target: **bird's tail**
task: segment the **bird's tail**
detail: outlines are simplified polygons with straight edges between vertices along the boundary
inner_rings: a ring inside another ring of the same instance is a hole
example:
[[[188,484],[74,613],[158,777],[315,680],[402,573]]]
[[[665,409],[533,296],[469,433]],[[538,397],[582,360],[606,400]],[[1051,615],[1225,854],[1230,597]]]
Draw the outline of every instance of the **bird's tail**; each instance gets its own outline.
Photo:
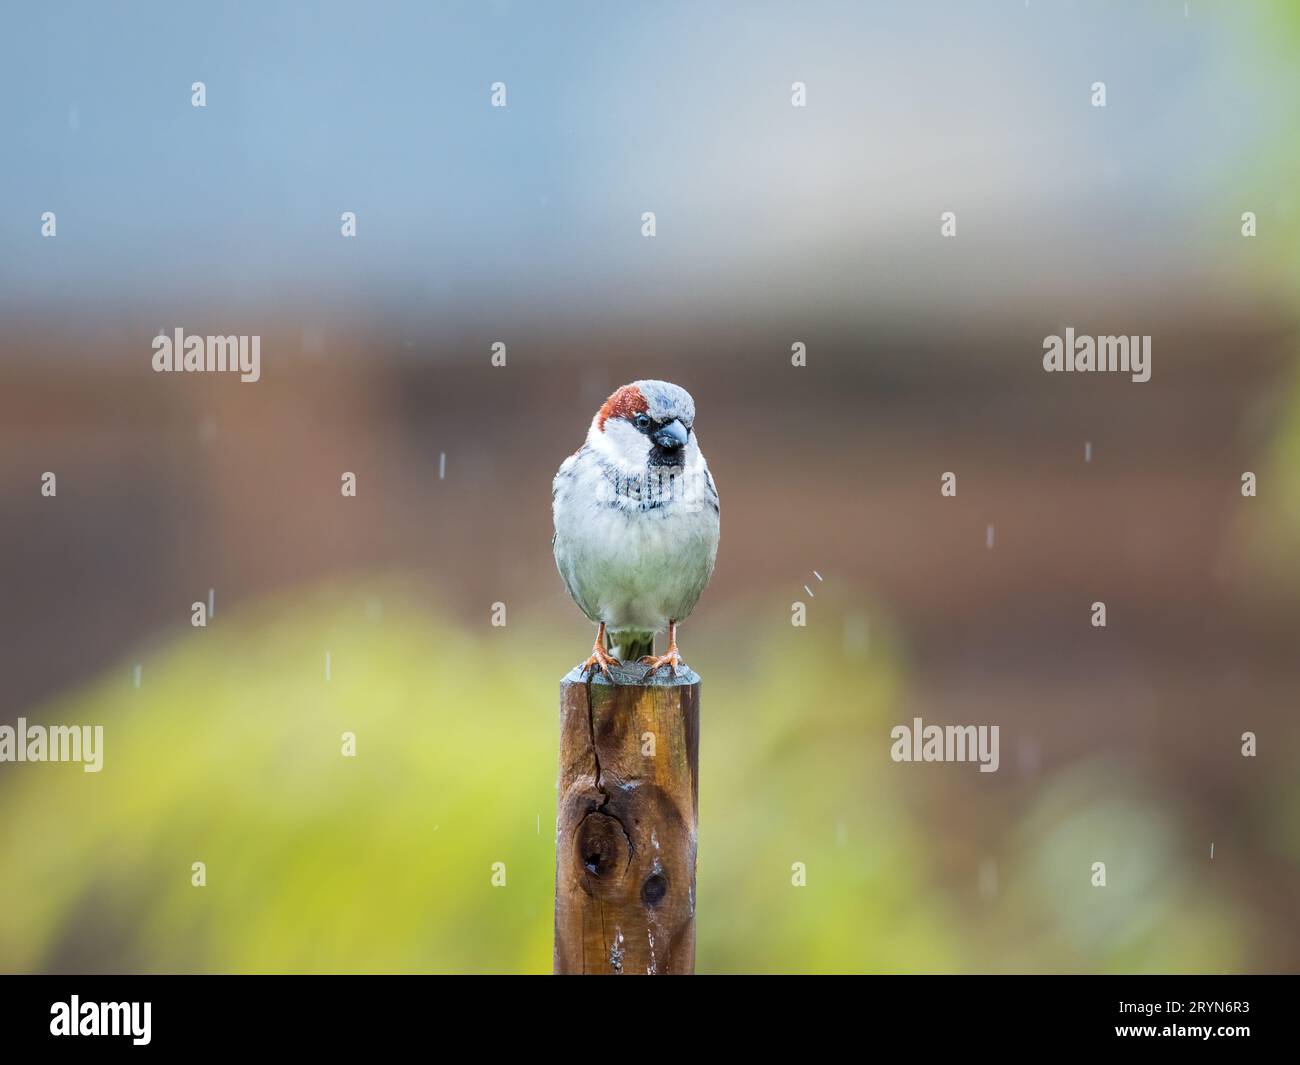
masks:
[[[610,653],[623,662],[634,662],[644,656],[653,655],[655,636],[654,632],[636,631],[609,632]]]

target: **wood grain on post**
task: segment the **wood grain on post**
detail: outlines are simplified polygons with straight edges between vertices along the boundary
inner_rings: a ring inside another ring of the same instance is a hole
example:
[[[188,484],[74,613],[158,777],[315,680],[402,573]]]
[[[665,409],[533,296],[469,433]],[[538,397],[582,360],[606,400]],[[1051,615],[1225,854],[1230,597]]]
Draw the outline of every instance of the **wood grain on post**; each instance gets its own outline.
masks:
[[[554,971],[558,974],[687,974],[694,972],[697,797],[700,677],[686,669],[675,679],[662,669],[656,679],[646,681],[643,666],[614,670],[615,684],[598,674],[588,682],[573,670],[561,683],[557,832]]]

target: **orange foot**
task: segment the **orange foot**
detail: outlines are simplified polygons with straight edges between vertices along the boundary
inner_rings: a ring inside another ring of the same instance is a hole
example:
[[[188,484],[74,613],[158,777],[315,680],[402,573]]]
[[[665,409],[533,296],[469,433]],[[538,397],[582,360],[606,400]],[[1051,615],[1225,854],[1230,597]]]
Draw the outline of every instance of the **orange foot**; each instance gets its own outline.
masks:
[[[670,667],[673,676],[677,676],[679,667],[684,665],[678,650],[675,637],[675,622],[670,621],[668,628],[669,643],[665,653],[661,656],[648,655],[641,658],[640,663],[650,667],[646,676],[652,675],[660,668],[666,665]]]
[[[623,665],[620,661],[608,653],[604,646],[605,638],[605,626],[603,622],[599,627],[591,655],[580,668],[580,674],[585,675],[594,667],[598,666],[607,679],[613,680],[609,667]]]
[[[647,675],[651,675],[664,665],[669,665],[674,676],[678,676],[678,669],[684,664],[675,646],[670,646],[665,654],[661,656],[644,656],[638,661],[650,667]]]

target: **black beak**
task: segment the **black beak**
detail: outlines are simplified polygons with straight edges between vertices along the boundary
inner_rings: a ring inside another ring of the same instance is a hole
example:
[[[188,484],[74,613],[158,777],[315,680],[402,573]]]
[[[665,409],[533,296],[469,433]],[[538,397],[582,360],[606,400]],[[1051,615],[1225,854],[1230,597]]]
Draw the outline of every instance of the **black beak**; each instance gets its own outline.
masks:
[[[676,451],[687,443],[688,433],[679,420],[673,420],[653,434],[652,439],[656,446],[666,452]]]

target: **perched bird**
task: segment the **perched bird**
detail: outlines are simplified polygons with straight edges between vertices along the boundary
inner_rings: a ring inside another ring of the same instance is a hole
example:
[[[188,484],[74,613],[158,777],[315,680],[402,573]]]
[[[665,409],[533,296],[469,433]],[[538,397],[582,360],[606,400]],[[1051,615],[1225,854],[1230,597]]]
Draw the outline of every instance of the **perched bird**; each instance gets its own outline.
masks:
[[[609,667],[637,657],[654,672],[666,664],[675,675],[682,662],[676,642],[676,626],[690,614],[713,571],[719,538],[719,497],[694,433],[695,409],[691,395],[676,384],[646,379],[619,388],[603,404],[591,422],[585,444],[561,465],[553,484],[554,555],[560,573],[573,599],[598,629],[592,653],[582,667],[583,674],[597,666],[608,678]],[[654,636],[667,628],[668,644],[665,654],[654,657]]]

